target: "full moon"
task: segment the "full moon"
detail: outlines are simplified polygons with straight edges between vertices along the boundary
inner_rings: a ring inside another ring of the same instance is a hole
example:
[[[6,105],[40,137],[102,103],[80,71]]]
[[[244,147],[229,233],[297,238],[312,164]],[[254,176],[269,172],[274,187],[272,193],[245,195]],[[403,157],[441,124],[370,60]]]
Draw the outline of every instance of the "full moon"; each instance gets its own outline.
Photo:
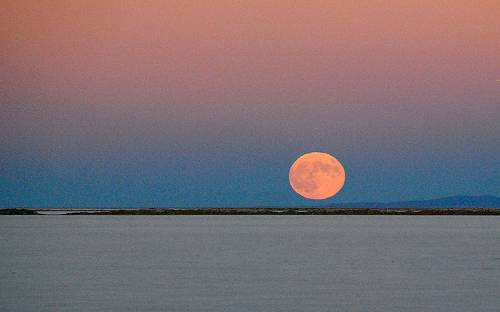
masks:
[[[309,199],[320,200],[330,198],[339,192],[342,188],[345,182],[345,171],[341,163],[334,157],[326,153],[318,152],[311,152],[303,155],[296,160],[291,167],[289,173],[289,178],[290,184],[294,191],[304,197]]]

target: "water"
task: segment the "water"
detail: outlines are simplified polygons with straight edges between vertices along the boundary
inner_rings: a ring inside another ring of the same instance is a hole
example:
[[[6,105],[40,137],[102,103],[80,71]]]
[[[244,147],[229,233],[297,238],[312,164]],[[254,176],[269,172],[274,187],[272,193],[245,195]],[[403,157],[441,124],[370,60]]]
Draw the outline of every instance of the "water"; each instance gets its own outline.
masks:
[[[0,311],[309,311],[500,311],[500,217],[416,216],[2,216],[0,220]]]

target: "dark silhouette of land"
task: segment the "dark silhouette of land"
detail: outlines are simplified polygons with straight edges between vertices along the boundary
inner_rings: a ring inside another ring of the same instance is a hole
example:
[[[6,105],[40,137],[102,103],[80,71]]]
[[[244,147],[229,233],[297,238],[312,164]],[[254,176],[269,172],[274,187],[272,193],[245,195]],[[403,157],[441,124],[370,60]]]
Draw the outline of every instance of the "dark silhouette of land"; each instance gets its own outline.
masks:
[[[500,208],[500,197],[490,196],[484,195],[486,196],[453,196],[427,200],[402,201],[392,202],[365,202],[343,203],[333,203],[321,206],[327,208],[423,208],[421,209],[430,208]]]
[[[7,209],[0,209],[0,215],[37,215],[38,213],[36,210],[32,209],[9,208]]]
[[[404,208],[400,209],[396,208],[387,208],[383,209],[377,208],[211,208],[189,209],[161,209],[153,208],[151,209],[101,209],[81,211],[75,211],[69,210],[59,214],[70,215],[496,215],[500,216],[500,208],[436,208],[424,209]],[[0,209],[0,215],[41,215],[46,213],[40,213],[36,210],[26,209]]]
[[[81,215],[500,215],[500,198],[492,196],[456,196],[430,200],[381,203],[366,202],[362,203],[352,203],[332,204],[323,207],[295,208],[282,207],[266,208],[261,207],[249,208],[148,208],[122,209],[112,208],[90,209],[0,209],[0,215],[25,215],[48,214]]]
[[[444,209],[399,209],[393,208],[389,209],[367,208],[202,208],[198,209],[125,209],[100,211],[68,213],[74,215],[500,215],[500,208],[487,208],[479,209],[475,208],[463,209],[456,209],[452,208]]]

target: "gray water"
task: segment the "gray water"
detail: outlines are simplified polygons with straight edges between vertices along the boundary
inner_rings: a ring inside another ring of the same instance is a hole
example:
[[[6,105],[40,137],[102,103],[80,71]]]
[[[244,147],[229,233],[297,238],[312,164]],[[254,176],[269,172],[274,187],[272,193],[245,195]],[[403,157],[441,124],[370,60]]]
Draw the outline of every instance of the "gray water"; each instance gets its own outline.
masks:
[[[0,311],[500,311],[500,217],[416,216],[2,216],[0,220]]]

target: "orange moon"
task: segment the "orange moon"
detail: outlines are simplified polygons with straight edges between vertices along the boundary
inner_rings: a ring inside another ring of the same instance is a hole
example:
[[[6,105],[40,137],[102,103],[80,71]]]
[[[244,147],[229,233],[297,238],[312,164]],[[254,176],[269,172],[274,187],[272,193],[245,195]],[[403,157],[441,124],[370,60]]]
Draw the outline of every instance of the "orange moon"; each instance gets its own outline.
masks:
[[[311,152],[303,155],[296,160],[291,167],[289,173],[289,178],[290,184],[295,192],[308,199],[320,200],[330,198],[339,192],[345,184],[345,171],[341,163],[334,157],[329,154],[320,152]]]

